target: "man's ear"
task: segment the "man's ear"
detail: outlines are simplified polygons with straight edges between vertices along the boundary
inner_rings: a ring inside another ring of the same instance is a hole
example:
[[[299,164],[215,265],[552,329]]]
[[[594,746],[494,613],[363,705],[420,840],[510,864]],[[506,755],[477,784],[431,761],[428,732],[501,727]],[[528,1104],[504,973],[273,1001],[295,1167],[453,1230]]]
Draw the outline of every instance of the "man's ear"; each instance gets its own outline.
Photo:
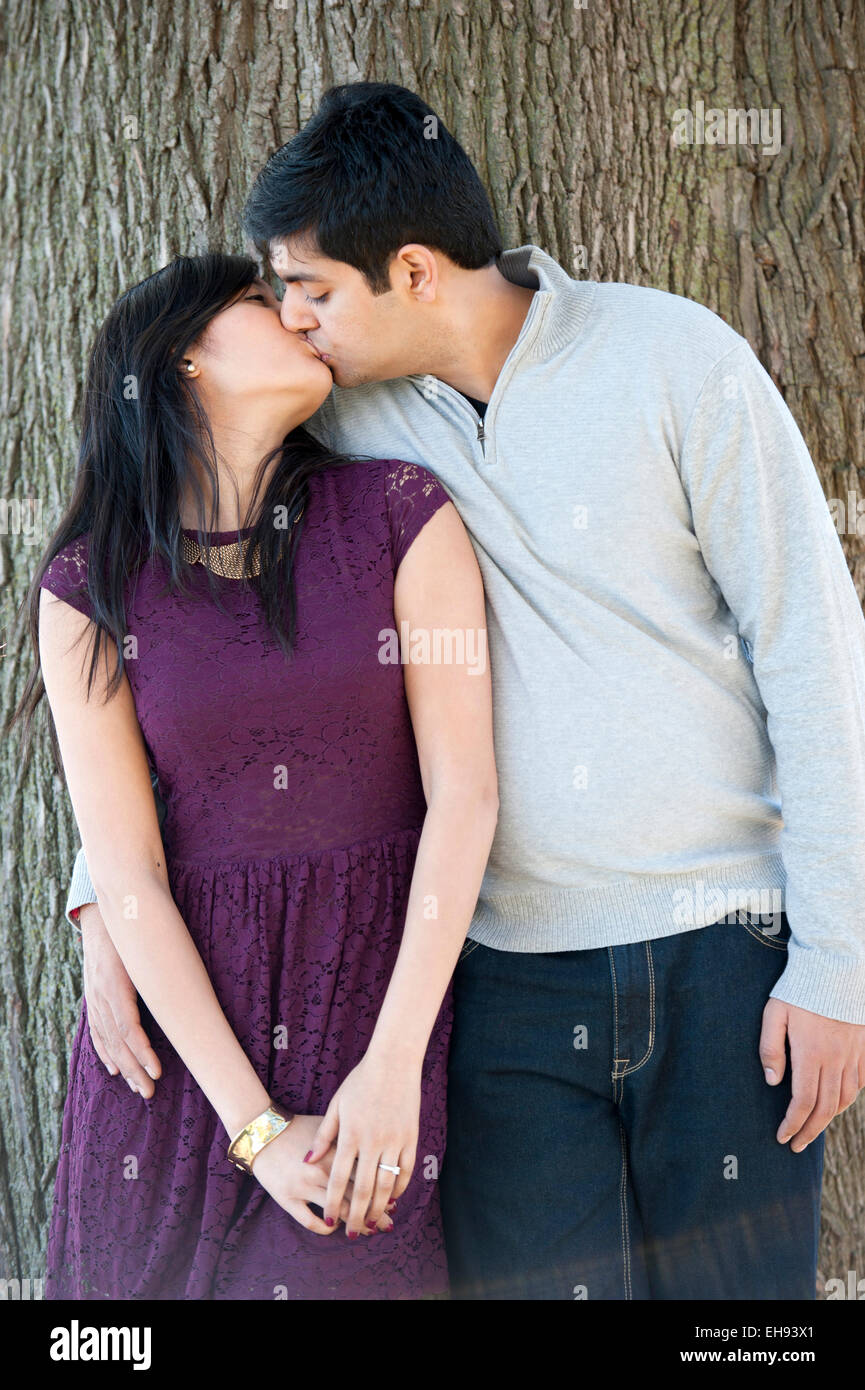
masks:
[[[435,253],[428,247],[419,243],[407,243],[398,249],[389,267],[390,271],[396,270],[397,276],[406,276],[405,285],[411,295],[419,302],[430,302],[435,300],[439,282],[438,265]]]

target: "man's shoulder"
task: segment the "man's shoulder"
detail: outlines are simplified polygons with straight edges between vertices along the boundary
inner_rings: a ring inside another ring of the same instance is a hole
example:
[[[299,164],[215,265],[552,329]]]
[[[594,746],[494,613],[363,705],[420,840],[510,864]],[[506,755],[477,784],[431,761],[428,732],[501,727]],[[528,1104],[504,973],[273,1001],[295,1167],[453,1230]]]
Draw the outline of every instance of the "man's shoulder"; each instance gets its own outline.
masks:
[[[683,368],[689,364],[682,353],[688,354],[702,367],[710,366],[733,349],[748,343],[721,315],[708,306],[686,296],[653,287],[613,281],[596,284],[594,300],[595,317],[599,327],[627,335],[632,342],[636,340],[653,353],[678,357]]]

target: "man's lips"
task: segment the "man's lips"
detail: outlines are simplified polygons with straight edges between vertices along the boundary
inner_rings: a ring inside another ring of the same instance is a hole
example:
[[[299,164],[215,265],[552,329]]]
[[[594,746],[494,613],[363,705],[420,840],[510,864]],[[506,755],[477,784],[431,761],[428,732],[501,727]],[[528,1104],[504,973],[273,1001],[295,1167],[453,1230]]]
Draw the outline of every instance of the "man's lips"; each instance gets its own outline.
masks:
[[[327,363],[329,360],[329,355],[320,352],[314,344],[306,337],[304,337],[304,341],[310,346],[322,362]]]

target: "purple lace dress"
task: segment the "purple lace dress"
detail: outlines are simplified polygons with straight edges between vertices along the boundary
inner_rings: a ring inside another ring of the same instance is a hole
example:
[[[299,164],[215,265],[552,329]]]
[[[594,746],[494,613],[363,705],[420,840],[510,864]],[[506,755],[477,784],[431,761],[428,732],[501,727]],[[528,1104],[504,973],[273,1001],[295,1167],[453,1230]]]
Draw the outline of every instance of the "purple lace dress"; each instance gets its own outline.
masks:
[[[426,808],[400,664],[381,662],[382,629],[394,629],[394,573],[413,539],[449,495],[428,470],[399,460],[363,460],[313,476],[296,562],[297,642],[294,659],[286,659],[264,625],[254,587],[217,577],[225,613],[211,600],[202,566],[192,567],[195,597],[181,599],[166,592],[164,562],[150,558],[127,584],[127,622],[138,651],[125,665],[144,738],[167,810],[162,830],[171,890],[231,1025],[272,1099],[299,1113],[322,1114],[341,1081],[364,1056],[400,946],[415,855]],[[447,1279],[436,1178],[445,1149],[446,1066],[452,1015],[449,985],[424,1061],[417,1162],[391,1231],[349,1242],[343,1226],[327,1238],[308,1231],[226,1158],[227,1135],[204,1095],[140,999],[141,1019],[164,1069],[151,1100],[144,1100],[101,1064],[90,1040],[85,1002],[74,1037],[48,1248],[47,1297],[54,1299],[413,1299],[447,1292]],[[43,583],[86,614],[86,536],[57,556]],[[213,533],[214,544],[237,538],[235,533]]]

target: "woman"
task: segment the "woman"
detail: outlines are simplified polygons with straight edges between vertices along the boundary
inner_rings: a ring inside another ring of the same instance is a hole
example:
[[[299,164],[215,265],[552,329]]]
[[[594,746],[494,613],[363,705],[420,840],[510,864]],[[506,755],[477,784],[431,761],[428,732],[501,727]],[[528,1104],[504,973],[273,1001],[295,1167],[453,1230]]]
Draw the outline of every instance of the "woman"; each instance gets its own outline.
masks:
[[[248,258],[213,254],[176,260],[120,297],[99,333],[90,360],[75,494],[35,577],[30,620],[73,807],[105,925],[143,1002],[142,1017],[163,1069],[150,1100],[100,1065],[83,1005],[72,1052],[48,1252],[47,1297],[60,1299],[416,1298],[447,1290],[436,1181],[444,1150],[450,980],[476,901],[497,815],[488,674],[454,662],[388,661],[388,631],[484,629],[483,588],[471,543],[446,492],[426,469],[402,461],[335,458],[301,427],[328,395],[332,377],[309,342],[282,329],[277,300]],[[35,671],[18,710],[29,720],[42,691]],[[160,838],[150,772],[168,806]]]

